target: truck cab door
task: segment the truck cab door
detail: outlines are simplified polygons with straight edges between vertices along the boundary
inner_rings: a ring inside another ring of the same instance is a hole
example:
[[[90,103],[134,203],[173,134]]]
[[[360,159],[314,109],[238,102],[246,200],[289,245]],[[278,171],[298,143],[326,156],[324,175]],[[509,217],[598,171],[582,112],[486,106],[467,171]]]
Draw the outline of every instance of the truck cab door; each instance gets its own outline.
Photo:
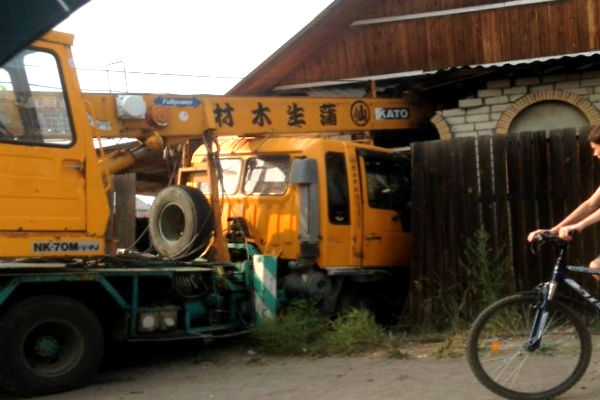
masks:
[[[359,150],[358,154],[360,162],[362,188],[363,240],[363,267],[384,267],[408,265],[411,245],[409,232],[410,176],[410,162],[406,159],[390,154]]]
[[[0,231],[30,232],[51,231],[86,231],[86,215],[84,161],[84,143],[75,137],[57,57],[50,51],[28,49],[20,52],[0,68]]]

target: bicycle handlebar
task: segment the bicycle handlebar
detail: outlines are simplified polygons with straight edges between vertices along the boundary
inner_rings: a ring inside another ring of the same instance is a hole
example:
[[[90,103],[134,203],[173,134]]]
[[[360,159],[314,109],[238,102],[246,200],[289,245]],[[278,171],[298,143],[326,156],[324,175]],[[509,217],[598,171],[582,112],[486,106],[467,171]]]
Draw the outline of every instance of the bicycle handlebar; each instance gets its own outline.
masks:
[[[546,242],[567,243],[568,241],[561,239],[558,235],[553,233],[550,231],[542,231],[534,236],[534,240],[533,241],[537,244],[541,244]],[[579,235],[579,231],[575,230],[570,230],[569,234],[574,240]]]
[[[542,231],[534,236],[534,238],[531,244],[530,249],[533,254],[537,254],[539,247],[544,244],[549,243],[553,244],[557,249],[566,249],[568,241],[561,239],[558,235],[553,233],[549,231]],[[570,232],[571,236],[573,236],[579,232],[575,231]]]
[[[550,231],[542,231],[534,236],[534,242],[537,243],[551,242],[553,241],[564,242],[564,240],[560,239],[557,234],[555,234]]]

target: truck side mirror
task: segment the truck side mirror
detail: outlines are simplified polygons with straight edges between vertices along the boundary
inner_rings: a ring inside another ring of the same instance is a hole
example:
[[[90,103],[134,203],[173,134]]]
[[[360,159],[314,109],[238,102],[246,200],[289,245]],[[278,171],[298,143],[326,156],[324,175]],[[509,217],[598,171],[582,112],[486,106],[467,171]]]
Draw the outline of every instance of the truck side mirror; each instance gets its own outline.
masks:
[[[290,183],[303,184],[314,184],[318,183],[318,177],[317,160],[309,158],[305,158],[303,159],[294,159],[291,168]]]

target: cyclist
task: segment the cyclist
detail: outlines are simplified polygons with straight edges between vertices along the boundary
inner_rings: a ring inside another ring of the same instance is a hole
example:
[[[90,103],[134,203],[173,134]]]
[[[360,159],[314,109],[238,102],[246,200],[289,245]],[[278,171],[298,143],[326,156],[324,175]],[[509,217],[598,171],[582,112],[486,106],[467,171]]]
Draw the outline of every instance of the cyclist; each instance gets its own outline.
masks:
[[[572,239],[571,232],[580,232],[589,226],[600,221],[600,187],[598,187],[594,193],[587,199],[583,202],[563,220],[550,229],[538,229],[529,233],[527,239],[530,243],[533,241],[536,234],[545,231],[549,231],[557,235],[564,240],[569,241]],[[600,124],[591,128],[588,138],[594,157],[600,160]],[[589,267],[593,269],[600,269],[600,255],[589,263]],[[593,275],[598,280],[600,280],[600,275]]]

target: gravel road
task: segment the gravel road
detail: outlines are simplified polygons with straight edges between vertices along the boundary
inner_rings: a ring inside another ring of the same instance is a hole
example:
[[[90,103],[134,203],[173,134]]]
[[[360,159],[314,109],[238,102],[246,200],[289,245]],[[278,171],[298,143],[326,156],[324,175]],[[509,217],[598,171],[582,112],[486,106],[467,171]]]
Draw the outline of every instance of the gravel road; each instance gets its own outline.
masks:
[[[181,343],[143,344],[130,345],[118,350],[88,386],[65,393],[37,398],[48,400],[168,400],[234,400],[263,399],[292,400],[300,399],[321,400],[370,400],[405,399],[434,400],[442,399],[487,400],[499,399],[479,384],[471,374],[464,357],[438,359],[426,350],[414,350],[409,359],[391,359],[378,353],[352,357],[327,357],[323,358],[262,356],[248,351],[248,347],[239,342],[206,345],[196,342]],[[559,399],[584,400],[596,400],[600,395],[600,364],[595,357],[582,381]]]

